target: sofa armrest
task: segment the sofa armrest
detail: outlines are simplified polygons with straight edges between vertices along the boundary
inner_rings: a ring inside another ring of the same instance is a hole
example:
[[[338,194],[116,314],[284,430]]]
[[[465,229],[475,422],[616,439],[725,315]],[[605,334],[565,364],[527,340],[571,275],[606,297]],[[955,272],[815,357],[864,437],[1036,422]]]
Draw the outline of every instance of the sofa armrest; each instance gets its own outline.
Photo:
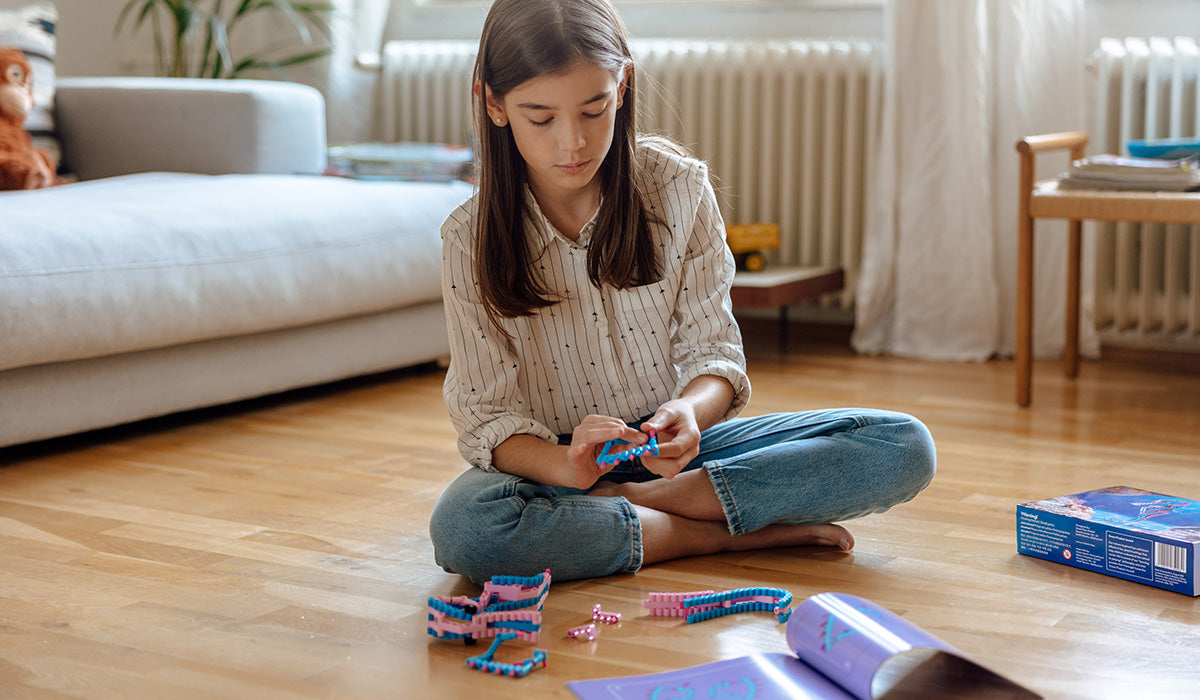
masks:
[[[85,180],[146,171],[167,171],[205,174],[258,173],[319,173],[326,164],[326,142],[324,101],[317,89],[293,83],[253,80],[221,80],[125,77],[60,78],[57,85],[56,114],[66,168]]]

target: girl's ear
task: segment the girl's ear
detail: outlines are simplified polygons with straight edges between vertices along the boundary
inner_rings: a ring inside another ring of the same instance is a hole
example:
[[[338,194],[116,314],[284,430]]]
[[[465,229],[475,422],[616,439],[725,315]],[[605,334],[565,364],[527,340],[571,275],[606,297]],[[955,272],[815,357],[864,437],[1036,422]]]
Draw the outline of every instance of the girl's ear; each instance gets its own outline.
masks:
[[[621,78],[618,86],[616,108],[619,109],[623,106],[623,99],[630,80],[633,77],[634,65],[632,61],[626,61],[622,71]]]
[[[503,127],[507,124],[508,119],[503,106],[495,99],[490,86],[483,85],[477,81],[473,84],[473,90],[477,98],[483,99],[490,119],[497,127]]]

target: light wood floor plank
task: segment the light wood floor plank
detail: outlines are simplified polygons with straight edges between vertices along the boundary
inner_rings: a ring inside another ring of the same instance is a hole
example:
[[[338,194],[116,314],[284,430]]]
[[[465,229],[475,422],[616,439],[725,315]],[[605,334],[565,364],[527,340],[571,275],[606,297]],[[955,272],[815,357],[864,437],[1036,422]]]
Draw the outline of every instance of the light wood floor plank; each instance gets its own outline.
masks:
[[[928,423],[939,447],[938,476],[918,498],[891,511],[848,523],[858,542],[852,554],[806,548],[717,555],[649,567],[635,575],[552,585],[540,646],[549,651],[549,666],[523,679],[498,678],[465,669],[464,659],[487,648],[432,640],[425,632],[426,599],[431,595],[478,594],[478,587],[435,566],[427,534],[428,516],[440,492],[463,468],[441,399],[442,370],[425,368],[0,453],[0,698],[570,698],[565,681],[674,669],[758,651],[785,652],[783,629],[769,614],[732,616],[694,625],[642,615],[639,602],[651,591],[721,590],[751,585],[786,587],[799,599],[827,590],[869,597],[955,646],[983,664],[1054,698],[1195,697],[1200,684],[1200,600],[1019,555],[1015,551],[1015,506],[1020,502],[1118,484],[1200,498],[1200,376],[1127,363],[1085,363],[1079,380],[1066,380],[1056,362],[1036,363],[1033,407],[1014,407],[1012,363],[937,363],[854,355],[843,347],[794,338],[792,354],[779,354],[770,335],[750,339],[751,413],[861,405],[909,411]],[[596,602],[625,616],[620,626],[602,626],[595,643],[566,639],[565,630],[586,621]],[[499,655],[512,662],[529,654],[531,644],[511,643]]]

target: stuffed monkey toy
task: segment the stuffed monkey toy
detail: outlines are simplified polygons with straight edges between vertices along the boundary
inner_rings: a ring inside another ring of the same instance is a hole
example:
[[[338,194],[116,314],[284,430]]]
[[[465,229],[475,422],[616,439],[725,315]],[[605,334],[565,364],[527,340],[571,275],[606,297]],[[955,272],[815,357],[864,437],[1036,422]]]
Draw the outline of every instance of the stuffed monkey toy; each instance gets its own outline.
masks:
[[[0,190],[15,190],[43,188],[55,183],[54,169],[49,158],[45,152],[33,146],[31,136],[23,128],[26,117],[33,108],[32,77],[31,67],[23,52],[14,48],[0,47]]]

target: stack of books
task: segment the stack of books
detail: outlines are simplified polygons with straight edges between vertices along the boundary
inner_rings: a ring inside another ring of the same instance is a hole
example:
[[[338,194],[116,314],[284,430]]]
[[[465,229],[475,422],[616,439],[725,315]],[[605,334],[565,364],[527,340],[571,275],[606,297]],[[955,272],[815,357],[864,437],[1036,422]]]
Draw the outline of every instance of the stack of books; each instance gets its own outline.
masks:
[[[1179,191],[1200,190],[1200,160],[1195,157],[1176,159],[1143,158],[1102,154],[1074,161],[1067,173],[1060,177],[1059,186],[1064,188],[1085,189],[1161,191]]]
[[[327,174],[366,180],[390,180],[443,182],[455,180],[469,180],[472,174],[474,153],[469,147],[440,144],[399,142],[395,143],[363,143],[333,146],[329,148]]]

